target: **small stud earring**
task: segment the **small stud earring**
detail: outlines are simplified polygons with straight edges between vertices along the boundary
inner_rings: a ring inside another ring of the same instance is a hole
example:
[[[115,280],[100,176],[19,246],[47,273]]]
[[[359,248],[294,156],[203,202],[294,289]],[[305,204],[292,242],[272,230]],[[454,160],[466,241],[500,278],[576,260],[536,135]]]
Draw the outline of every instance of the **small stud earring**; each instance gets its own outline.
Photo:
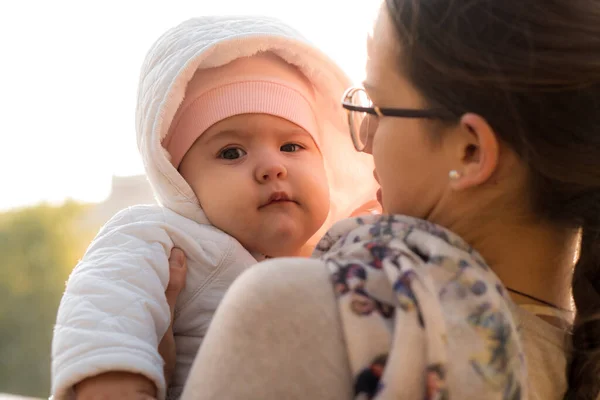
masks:
[[[456,170],[451,170],[449,173],[449,178],[452,180],[456,180],[460,178],[461,176],[461,174]]]

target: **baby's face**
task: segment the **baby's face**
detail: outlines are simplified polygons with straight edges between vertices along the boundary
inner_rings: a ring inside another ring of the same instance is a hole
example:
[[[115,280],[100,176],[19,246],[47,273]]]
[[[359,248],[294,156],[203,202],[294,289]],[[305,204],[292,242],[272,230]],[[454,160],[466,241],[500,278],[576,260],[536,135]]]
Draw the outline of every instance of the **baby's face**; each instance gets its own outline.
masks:
[[[329,212],[329,189],[321,154],[311,136],[300,127],[284,119],[264,114],[244,114],[222,120],[203,133],[186,154],[179,168],[180,172],[194,191],[207,217],[215,226],[234,237],[248,250],[274,257],[298,255],[305,244],[323,224]]]

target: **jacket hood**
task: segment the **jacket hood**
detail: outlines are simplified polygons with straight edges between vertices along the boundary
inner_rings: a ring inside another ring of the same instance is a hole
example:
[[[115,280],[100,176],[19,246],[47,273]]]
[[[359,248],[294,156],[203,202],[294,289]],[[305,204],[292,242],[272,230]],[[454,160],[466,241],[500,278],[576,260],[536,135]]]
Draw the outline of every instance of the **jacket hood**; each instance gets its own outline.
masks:
[[[352,144],[348,130],[346,113],[340,105],[342,94],[351,83],[343,71],[329,58],[308,41],[299,33],[279,20],[268,17],[218,17],[212,16],[188,20],[171,29],[161,36],[149,51],[142,67],[139,85],[136,118],[137,143],[148,179],[160,204],[188,218],[201,223],[209,223],[205,216],[193,191],[170,161],[169,155],[160,142],[167,134],[175,113],[183,100],[187,84],[198,69],[211,68],[226,64],[238,58],[251,56],[259,52],[272,52],[296,67],[305,75],[315,88],[319,117],[321,147],[330,189],[331,204],[329,216],[323,227],[317,234],[321,235],[336,221],[350,216],[352,212],[366,203],[374,201],[377,185],[372,174],[373,164],[371,155],[356,152]]]

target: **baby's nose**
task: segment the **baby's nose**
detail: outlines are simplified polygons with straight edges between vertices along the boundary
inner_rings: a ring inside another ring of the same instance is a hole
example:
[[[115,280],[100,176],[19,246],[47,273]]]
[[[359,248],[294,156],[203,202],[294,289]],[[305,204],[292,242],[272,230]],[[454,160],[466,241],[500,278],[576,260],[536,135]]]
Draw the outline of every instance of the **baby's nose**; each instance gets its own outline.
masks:
[[[274,160],[270,162],[264,162],[257,168],[256,173],[256,180],[262,183],[280,179],[285,179],[287,176],[287,170],[283,164],[283,163]]]

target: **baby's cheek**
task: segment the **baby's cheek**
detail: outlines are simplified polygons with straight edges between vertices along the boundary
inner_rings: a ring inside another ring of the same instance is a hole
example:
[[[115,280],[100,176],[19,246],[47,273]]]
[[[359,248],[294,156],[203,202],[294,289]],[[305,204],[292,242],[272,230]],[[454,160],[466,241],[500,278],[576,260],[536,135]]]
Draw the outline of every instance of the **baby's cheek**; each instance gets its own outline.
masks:
[[[236,197],[234,187],[233,189],[229,180],[221,179],[217,176],[206,174],[207,175],[191,186],[199,202],[205,213],[210,220],[211,215],[219,214],[220,210],[227,209],[230,205],[231,199]]]
[[[314,190],[314,203],[316,218],[318,222],[319,227],[325,222],[328,216],[330,208],[330,195],[329,186],[326,179],[324,179],[319,182],[318,186],[318,190]],[[310,196],[313,196],[312,192]]]
[[[316,169],[313,178],[313,185],[316,197],[318,197],[320,203],[323,203],[327,209],[329,209],[330,193],[330,188],[328,178],[324,166],[321,165],[320,168]]]

